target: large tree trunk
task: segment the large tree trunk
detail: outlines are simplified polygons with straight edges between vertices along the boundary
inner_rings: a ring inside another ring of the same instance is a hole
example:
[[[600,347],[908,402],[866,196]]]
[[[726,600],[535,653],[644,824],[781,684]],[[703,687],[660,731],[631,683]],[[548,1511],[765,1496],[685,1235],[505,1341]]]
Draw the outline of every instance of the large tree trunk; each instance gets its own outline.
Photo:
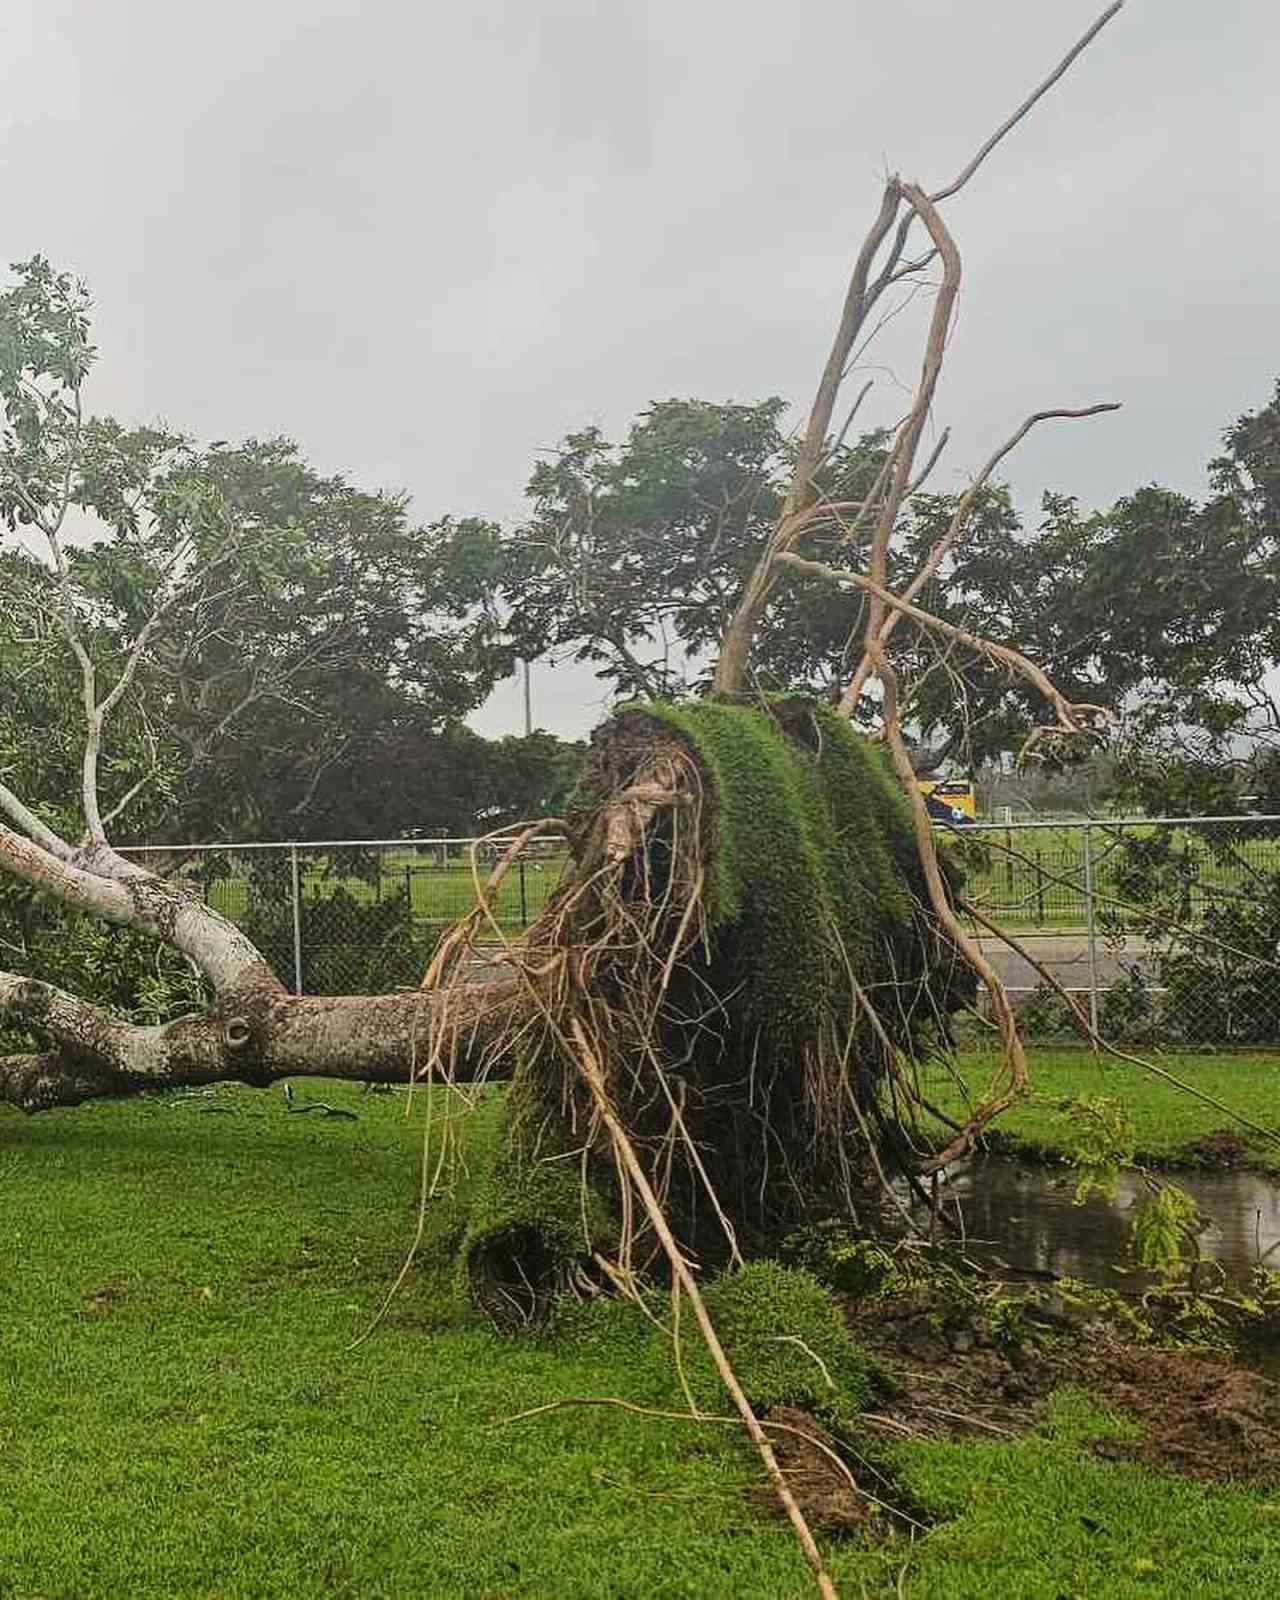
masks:
[[[306,1075],[373,1082],[407,1082],[443,1056],[450,1078],[459,1082],[502,1073],[506,1044],[516,1030],[519,990],[511,976],[454,990],[446,1003],[426,990],[377,996],[301,997],[288,994],[276,983],[245,992],[209,1011],[152,1027],[132,1026],[71,994],[35,980],[0,973],[0,1004],[13,1020],[49,1041],[43,1052],[0,1057],[0,1099],[31,1113],[89,1100],[228,1080],[264,1087],[283,1078]]]
[[[433,1063],[461,1081],[499,1068],[503,1049],[514,1033],[519,986],[512,972],[451,990],[447,998],[424,990],[377,996],[299,997],[288,992],[248,937],[186,887],[157,877],[102,845],[54,853],[0,825],[0,862],[37,888],[106,921],[146,932],[185,953],[207,979],[215,997],[212,1009],[158,1026],[133,1026],[100,1007],[37,979],[0,971],[0,1013],[42,1041],[40,1052],[0,1057],[0,1098],[29,1112],[81,1103],[87,1099],[223,1081],[264,1085],[301,1073],[365,1081],[407,1081]]]

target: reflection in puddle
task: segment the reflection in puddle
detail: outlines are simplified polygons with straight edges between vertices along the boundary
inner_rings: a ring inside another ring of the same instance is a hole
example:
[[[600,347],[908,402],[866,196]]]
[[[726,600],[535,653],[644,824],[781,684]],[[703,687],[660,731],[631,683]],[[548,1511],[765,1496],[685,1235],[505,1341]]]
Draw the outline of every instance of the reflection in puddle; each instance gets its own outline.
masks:
[[[1110,1287],[1135,1287],[1129,1246],[1132,1207],[1145,1191],[1141,1180],[1131,1174],[1122,1175],[1113,1201],[1093,1193],[1083,1205],[1072,1204],[1076,1176],[1067,1169],[1025,1167],[1006,1157],[990,1155],[975,1158],[945,1186],[949,1211],[959,1201],[972,1254],[980,1255],[990,1250],[1013,1267],[1066,1275]],[[1168,1176],[1192,1196],[1208,1225],[1200,1237],[1202,1255],[1219,1260],[1231,1282],[1243,1282],[1260,1258],[1280,1270],[1280,1244],[1280,1185],[1261,1175],[1245,1172],[1220,1173],[1178,1172]]]

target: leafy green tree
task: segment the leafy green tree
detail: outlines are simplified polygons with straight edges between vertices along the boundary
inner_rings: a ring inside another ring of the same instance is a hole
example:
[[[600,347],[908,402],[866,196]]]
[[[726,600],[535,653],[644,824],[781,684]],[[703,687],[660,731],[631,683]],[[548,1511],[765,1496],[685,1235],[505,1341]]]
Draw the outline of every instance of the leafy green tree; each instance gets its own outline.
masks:
[[[92,363],[88,295],[81,284],[37,258],[16,267],[17,281],[0,299],[0,380],[8,419],[0,456],[0,514],[16,538],[0,569],[10,621],[0,640],[0,760],[36,762],[42,771],[23,774],[22,792],[40,794],[73,834],[94,821],[65,815],[84,805],[83,767],[66,710],[84,698],[89,674],[98,701],[112,701],[93,746],[103,814],[115,820],[117,837],[315,836],[338,829],[351,791],[340,769],[365,771],[385,743],[429,740],[482,702],[515,659],[494,599],[502,551],[496,527],[473,519],[412,526],[405,496],[364,491],[310,467],[286,438],[202,447],[180,432],[86,417],[81,392]],[[7,735],[46,720],[53,735],[41,749]],[[70,628],[84,659],[65,648]]]
[[[676,696],[705,687],[718,641],[779,513],[795,451],[782,430],[785,402],[773,398],[751,405],[672,399],[652,404],[616,447],[595,427],[568,436],[552,460],[537,464],[529,483],[530,516],[511,539],[503,590],[523,652],[588,662],[622,696]],[[839,686],[858,601],[837,588],[805,580],[788,580],[772,600],[756,661],[759,682],[769,688]],[[867,494],[884,454],[884,436],[872,433],[848,447],[833,445],[819,480],[825,493],[841,503]],[[804,548],[827,559],[857,558],[838,521],[817,519]]]

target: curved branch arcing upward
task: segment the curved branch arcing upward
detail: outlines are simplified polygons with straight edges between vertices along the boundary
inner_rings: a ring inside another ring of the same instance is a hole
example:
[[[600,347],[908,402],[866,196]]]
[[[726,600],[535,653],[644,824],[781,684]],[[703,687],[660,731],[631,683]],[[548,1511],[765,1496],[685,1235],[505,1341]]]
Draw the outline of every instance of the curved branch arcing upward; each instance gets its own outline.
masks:
[[[870,594],[885,609],[907,617],[924,627],[988,657],[1031,681],[1053,707],[1061,730],[1073,734],[1083,733],[1091,722],[1108,720],[1112,714],[1108,708],[1094,703],[1070,703],[1035,662],[1013,647],[997,643],[944,620],[915,605],[863,574],[837,568],[785,552],[778,559],[788,567],[806,576],[818,577],[838,584],[854,586]],[[875,661],[875,675],[880,678],[883,659],[881,637],[869,638],[867,649]]]
[[[4,813],[35,843],[50,854],[64,861],[70,860],[74,854],[73,847],[46,824],[11,790],[5,784],[0,784],[0,812]]]
[[[836,332],[812,406],[802,445],[778,522],[767,549],[747,581],[737,607],[723,637],[712,693],[730,698],[741,693],[746,680],[748,658],[755,631],[774,582],[773,562],[776,555],[792,545],[802,526],[802,516],[815,497],[812,479],[824,455],[834,409],[849,357],[871,305],[866,286],[873,262],[898,212],[901,196],[897,179],[890,179],[883,193],[880,210],[857,256]]]
[[[995,468],[1037,423],[1053,419],[1081,419],[1120,409],[1119,403],[1101,403],[1080,409],[1059,408],[1033,413],[987,461],[961,499],[944,534],[933,546],[928,557],[901,595],[902,601],[911,602],[936,573],[964,530],[978,498]],[[852,716],[871,672],[871,658],[865,651],[856,671],[840,702],[840,711],[847,716]],[[884,646],[903,612],[900,607],[891,610],[882,623],[878,633],[879,643]],[[926,476],[934,458],[931,458],[920,478]]]
[[[855,261],[836,334],[809,415],[805,434],[782,512],[770,542],[747,581],[723,638],[711,693],[728,699],[743,694],[754,636],[776,578],[775,563],[780,554],[793,548],[803,524],[802,515],[817,497],[812,479],[826,452],[832,416],[853,347],[879,297],[896,282],[925,270],[943,251],[935,206],[962,190],[988,156],[1063,75],[1109,21],[1121,10],[1125,0],[1114,0],[1044,80],[990,136],[952,182],[930,194],[917,185],[903,185],[896,176],[888,180],[878,212]],[[932,248],[922,257],[899,266],[909,233],[918,215],[933,236]],[[905,197],[911,202],[909,212],[901,218],[878,275],[870,275]],[[905,451],[906,465],[902,486],[909,482],[915,446]],[[917,437],[924,418],[908,420]],[[901,485],[895,497],[899,506],[903,496]]]
[[[90,846],[64,859],[0,822],[0,868],[71,906],[117,925],[135,928],[174,946],[193,961],[220,997],[251,990],[283,993],[283,987],[248,937],[191,891],[158,878],[115,854],[108,846]]]

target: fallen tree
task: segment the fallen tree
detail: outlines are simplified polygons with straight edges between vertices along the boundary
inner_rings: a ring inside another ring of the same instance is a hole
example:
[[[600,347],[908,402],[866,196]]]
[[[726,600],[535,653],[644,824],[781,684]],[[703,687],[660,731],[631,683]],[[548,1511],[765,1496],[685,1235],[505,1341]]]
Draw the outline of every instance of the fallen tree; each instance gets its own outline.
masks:
[[[885,1087],[896,1111],[915,1102],[908,1064],[946,1033],[948,1012],[967,998],[959,968],[987,988],[1003,1064],[980,1104],[926,1171],[952,1160],[1026,1086],[1025,1064],[1013,1011],[996,974],[958,918],[904,738],[892,638],[904,620],[937,649],[939,671],[959,648],[1031,681],[1055,719],[1031,737],[1081,735],[1106,711],[1070,703],[1018,649],[935,618],[919,601],[964,530],[994,468],[1034,424],[1114,409],[1104,405],[1034,412],[983,467],[920,568],[898,591],[887,586],[894,530],[946,443],[917,465],[959,291],[961,257],[940,210],[1116,11],[1115,3],[949,185],[932,192],[892,176],[859,253],[776,528],[729,616],[708,702],[625,711],[599,732],[568,827],[573,859],[562,887],[528,935],[476,982],[475,947],[485,905],[448,940],[420,991],[384,996],[292,996],[245,934],[181,884],[150,873],[112,848],[106,829],[154,775],[146,772],[105,814],[98,790],[106,730],[136,700],[141,669],[159,651],[182,658],[175,630],[271,561],[271,530],[241,525],[216,488],[176,478],[119,517],[121,540],[108,559],[86,562],[63,531],[71,510],[137,488],[136,444],[114,461],[119,429],[97,427],[88,450],[81,390],[92,361],[84,288],[37,259],[5,299],[4,393],[8,422],[0,464],[0,506],[11,528],[44,541],[47,574],[21,596],[42,642],[57,635],[78,669],[83,727],[78,840],[0,782],[0,866],[41,894],[174,947],[204,978],[212,1001],[206,1011],[143,1028],[28,974],[0,973],[0,1008],[41,1046],[0,1059],[0,1098],[29,1112],[151,1089],[232,1079],[262,1085],[302,1072],[386,1082],[442,1073],[455,1083],[515,1074],[523,1143],[598,1154],[606,1104],[647,1159],[657,1193],[675,1192],[690,1227],[700,1193],[735,1251],[734,1231],[850,1195],[852,1175],[873,1165]],[[939,267],[917,386],[868,493],[855,503],[834,498],[823,485],[840,386],[881,302],[901,283],[912,293]],[[839,711],[764,696],[750,674],[751,649],[777,585],[794,573],[861,589],[867,608]],[[902,787],[847,723],[875,688],[876,740]],[[114,604],[127,624],[103,659],[100,619]],[[929,235],[922,255],[906,255],[913,225]]]
[[[891,639],[905,620],[939,655],[963,648],[1029,680],[1047,699],[1057,735],[1078,736],[1104,711],[1070,704],[1019,650],[935,619],[920,602],[999,462],[1035,423],[1112,409],[1104,405],[1035,412],[986,463],[919,571],[896,593],[886,585],[894,529],[940,453],[917,465],[960,285],[960,254],[939,210],[1116,11],[1115,4],[955,178],[933,194],[893,176],[859,253],[777,526],[729,617],[708,702],[625,710],[598,732],[568,827],[572,860],[563,884],[529,934],[477,974],[483,909],[464,922],[414,993],[306,998],[289,993],[246,935],[181,883],[152,874],[111,847],[106,828],[134,791],[105,812],[98,791],[106,730],[136,699],[140,668],[158,651],[182,653],[174,631],[263,560],[264,530],[241,526],[217,494],[185,487],[133,517],[107,572],[147,575],[130,593],[126,648],[100,660],[103,566],[84,563],[63,532],[69,512],[137,464],[102,459],[115,434],[99,428],[87,458],[81,390],[91,362],[85,292],[38,261],[7,299],[6,434],[0,478],[9,526],[44,541],[47,579],[23,595],[42,638],[59,637],[78,668],[84,731],[78,840],[0,781],[0,866],[41,894],[174,947],[204,977],[208,1010],[144,1028],[27,974],[0,973],[0,1008],[40,1046],[0,1059],[0,1098],[28,1112],[154,1089],[229,1079],[261,1085],[301,1073],[376,1081],[517,1076],[522,1144],[600,1154],[601,1090],[692,1231],[700,1194],[727,1238],[816,1204],[848,1203],[855,1178],[876,1167],[877,1119],[914,1106],[910,1061],[947,1037],[947,1015],[982,983],[1002,1042],[1002,1068],[973,1114],[925,1170],[952,1160],[1026,1084],[1014,1012],[995,973],[957,916],[904,739]],[[838,393],[874,312],[900,283],[913,290],[939,267],[917,388],[864,498],[841,502],[823,487]],[[775,589],[791,573],[858,587],[868,602],[840,710],[764,696],[750,674],[751,648]],[[848,725],[875,687],[879,725],[869,738]],[[922,254],[907,257],[913,224],[929,234]]]
[[[99,793],[103,730],[134,691],[140,665],[200,596],[236,580],[237,564],[258,559],[252,540],[216,500],[198,497],[134,535],[128,557],[151,578],[126,651],[105,664],[95,656],[95,618],[105,601],[68,548],[63,525],[81,493],[82,384],[90,363],[84,295],[71,280],[47,273],[9,306],[14,323],[3,368],[9,423],[0,468],[7,520],[44,540],[50,578],[39,626],[59,634],[79,668],[84,734],[78,839],[0,782],[0,868],[69,906],[161,940],[190,960],[210,988],[207,1010],[144,1028],[31,976],[0,972],[0,1009],[41,1045],[0,1059],[0,1098],[29,1112],[154,1089],[231,1079],[260,1086],[296,1074],[459,1085],[501,1075],[512,1081],[481,1177],[483,1193],[459,1250],[477,1297],[503,1295],[530,1310],[582,1263],[626,1289],[654,1259],[664,1260],[678,1298],[686,1295],[721,1378],[774,1481],[824,1593],[833,1592],[807,1529],[708,1319],[691,1266],[692,1253],[730,1259],[805,1213],[850,1208],[860,1184],[883,1174],[885,1143],[918,1100],[912,1062],[947,1037],[948,1016],[984,985],[1002,1053],[993,1083],[944,1148],[918,1157],[925,1175],[958,1157],[1027,1084],[1016,1018],[998,976],[961,920],[906,747],[892,640],[904,621],[935,645],[939,671],[955,648],[975,652],[1037,684],[1055,719],[1034,736],[1079,737],[1105,712],[1068,702],[1017,648],[939,623],[920,602],[998,462],[1041,419],[1089,416],[1110,406],[1038,411],[990,458],[921,568],[897,591],[889,586],[890,550],[902,511],[938,457],[918,462],[960,286],[960,254],[939,210],[1116,12],[1115,3],[949,185],[932,192],[892,176],[858,256],[777,526],[729,616],[710,696],[704,703],[628,707],[598,730],[567,826],[572,862],[543,914],[519,942],[503,942],[488,896],[537,828],[515,829],[474,910],[442,943],[419,990],[377,997],[290,995],[249,938],[186,888],[127,861],[110,842]],[[897,285],[934,290],[919,379],[869,493],[854,503],[823,489],[837,398],[856,352]],[[795,570],[862,589],[868,600],[839,709],[765,693],[751,675],[751,649],[776,587]],[[869,694],[879,724],[871,737],[850,726]],[[486,933],[505,945],[477,974]],[[920,256],[906,255],[917,225],[929,236]]]

